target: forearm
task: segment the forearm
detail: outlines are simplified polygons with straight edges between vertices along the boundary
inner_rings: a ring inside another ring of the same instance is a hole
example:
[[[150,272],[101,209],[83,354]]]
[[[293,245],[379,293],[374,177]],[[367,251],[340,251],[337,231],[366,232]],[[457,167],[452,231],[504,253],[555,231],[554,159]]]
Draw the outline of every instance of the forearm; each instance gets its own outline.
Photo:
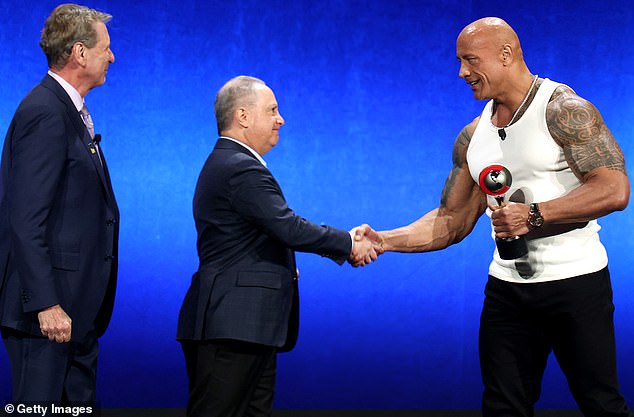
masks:
[[[471,228],[460,227],[452,216],[448,215],[440,215],[440,209],[435,209],[416,221],[407,226],[387,231],[380,231],[379,235],[382,242],[382,246],[385,251],[400,252],[426,252],[440,250],[460,241],[468,234]]]
[[[564,196],[556,199],[540,203],[539,206],[546,223],[570,223],[585,222],[599,218],[615,211],[623,210],[628,204],[630,190],[628,178],[623,172],[600,168],[589,174],[583,185]]]
[[[439,207],[429,212],[419,219],[407,226],[388,231],[379,232],[378,238],[383,250],[397,252],[426,252],[440,250],[459,242],[471,232],[477,220],[482,214],[486,208],[486,196],[474,181],[470,174],[466,158],[466,154],[473,131],[477,125],[477,118],[472,123],[465,127],[455,141],[452,155],[453,167],[444,185]]]

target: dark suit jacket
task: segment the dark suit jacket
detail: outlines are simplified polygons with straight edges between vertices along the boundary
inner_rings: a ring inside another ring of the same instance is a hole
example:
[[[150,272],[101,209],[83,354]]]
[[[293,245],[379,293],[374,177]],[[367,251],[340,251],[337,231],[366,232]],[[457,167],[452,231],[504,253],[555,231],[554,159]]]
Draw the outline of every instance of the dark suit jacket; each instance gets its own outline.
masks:
[[[351,239],[348,232],[315,224],[297,215],[288,207],[279,185],[270,172],[245,147],[221,137],[204,165],[197,184],[193,205],[198,238],[197,246],[200,263],[198,272],[194,275],[180,312],[177,336],[178,340],[232,339],[246,341],[290,350],[295,345],[298,323],[298,293],[294,250],[322,254],[343,263],[351,251]]]
[[[72,339],[80,339],[93,330],[99,335],[103,334],[111,318],[116,282],[119,214],[106,165],[100,162],[91,138],[69,96],[56,80],[47,75],[21,102],[10,125],[4,144],[0,180],[0,325],[36,335],[41,335],[36,312],[59,303],[72,320]]]

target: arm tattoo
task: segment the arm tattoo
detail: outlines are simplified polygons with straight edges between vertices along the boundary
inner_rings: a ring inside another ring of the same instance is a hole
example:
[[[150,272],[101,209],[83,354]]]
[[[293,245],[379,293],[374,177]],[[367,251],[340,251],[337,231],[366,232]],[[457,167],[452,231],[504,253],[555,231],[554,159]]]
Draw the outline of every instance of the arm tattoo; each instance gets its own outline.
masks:
[[[466,157],[466,153],[472,136],[467,132],[467,128],[465,126],[461,131],[456,140],[453,147],[452,156],[453,167],[448,178],[447,179],[442,192],[441,197],[440,207],[445,207],[448,196],[455,185],[456,179],[461,170],[465,168]]]
[[[554,93],[548,105],[546,115],[547,125],[551,135],[558,145],[562,147],[565,157],[574,173],[581,179],[594,169],[602,167],[622,172],[627,175],[622,151],[598,111],[591,103],[577,95],[569,88],[559,87]]]

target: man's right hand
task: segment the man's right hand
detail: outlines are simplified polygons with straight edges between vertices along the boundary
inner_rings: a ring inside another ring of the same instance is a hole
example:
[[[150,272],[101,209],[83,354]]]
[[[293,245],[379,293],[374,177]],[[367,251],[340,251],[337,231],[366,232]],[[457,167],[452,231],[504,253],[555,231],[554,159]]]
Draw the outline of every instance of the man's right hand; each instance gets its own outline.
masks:
[[[38,317],[41,333],[50,340],[59,343],[69,342],[71,338],[72,326],[72,320],[61,307],[60,305],[55,305],[39,312]]]
[[[378,234],[369,225],[364,224],[349,231],[353,241],[353,249],[348,260],[352,266],[356,267],[368,265],[376,260],[384,251],[378,239]]]

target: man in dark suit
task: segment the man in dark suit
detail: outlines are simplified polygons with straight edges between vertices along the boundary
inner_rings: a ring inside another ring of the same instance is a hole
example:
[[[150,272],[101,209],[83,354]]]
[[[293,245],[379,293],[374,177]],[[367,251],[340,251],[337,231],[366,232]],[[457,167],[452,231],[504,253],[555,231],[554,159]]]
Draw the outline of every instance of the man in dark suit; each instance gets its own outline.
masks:
[[[292,350],[297,338],[299,316],[297,276],[294,251],[312,252],[330,257],[341,264],[347,259],[356,266],[362,266],[376,259],[378,254],[369,240],[352,241],[353,233],[315,224],[297,215],[288,207],[280,187],[262,158],[278,141],[279,129],[284,123],[272,90],[262,81],[252,77],[240,76],[231,80],[221,88],[216,97],[215,110],[220,138],[204,166],[197,184],[193,205],[198,238],[199,270],[194,276],[180,312],[177,338],[182,342],[190,384],[190,393],[187,410],[188,417],[262,417],[271,415],[275,380],[276,352]]]
[[[17,109],[4,142],[0,181],[0,320],[3,341],[12,367],[13,399],[17,402],[91,402],[95,400],[96,372],[98,348],[97,338],[103,334],[109,322],[113,307],[117,269],[117,249],[119,214],[106,165],[92,121],[83,100],[91,89],[104,83],[108,67],[114,60],[106,24],[112,16],[81,6],[68,4],[58,6],[48,18],[42,32],[40,44],[48,60],[49,71],[42,81],[29,92]]]

